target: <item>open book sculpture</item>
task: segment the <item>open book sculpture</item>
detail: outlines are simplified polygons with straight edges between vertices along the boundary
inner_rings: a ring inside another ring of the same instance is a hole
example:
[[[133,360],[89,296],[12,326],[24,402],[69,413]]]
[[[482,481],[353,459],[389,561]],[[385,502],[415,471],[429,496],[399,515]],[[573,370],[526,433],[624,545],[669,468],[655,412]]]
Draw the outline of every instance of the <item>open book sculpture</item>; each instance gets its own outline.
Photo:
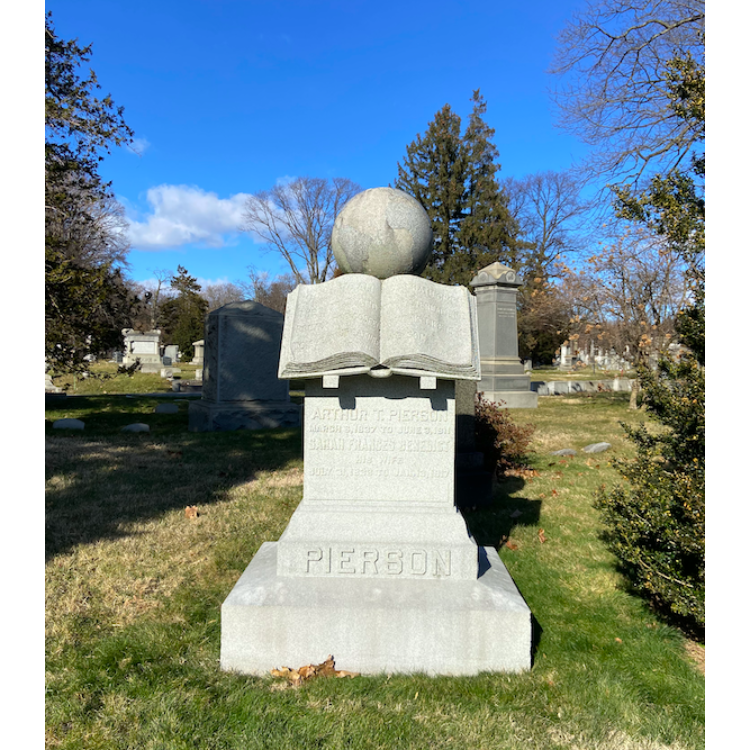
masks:
[[[398,374],[472,380],[480,380],[475,299],[466,288],[444,286],[416,276],[401,274],[382,280],[366,274],[348,274],[323,284],[299,286],[289,295],[281,349],[279,378],[312,378],[330,374],[351,375],[370,372],[375,376]]]

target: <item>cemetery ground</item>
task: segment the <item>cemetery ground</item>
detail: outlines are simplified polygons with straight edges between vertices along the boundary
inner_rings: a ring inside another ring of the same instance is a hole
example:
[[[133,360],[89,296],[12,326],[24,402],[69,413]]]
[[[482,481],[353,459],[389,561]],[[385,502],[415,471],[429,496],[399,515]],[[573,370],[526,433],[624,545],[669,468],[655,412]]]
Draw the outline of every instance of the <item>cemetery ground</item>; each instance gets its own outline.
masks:
[[[294,687],[284,678],[243,676],[219,671],[220,606],[263,541],[277,540],[302,496],[301,430],[188,433],[187,400],[178,400],[178,414],[154,414],[155,398],[97,393],[67,398],[46,407],[46,744],[48,748],[296,748],[563,748],[627,750],[693,750],[704,746],[704,681],[700,661],[701,649],[629,593],[599,535],[602,526],[592,504],[595,488],[619,481],[609,461],[632,451],[618,423],[646,420],[644,413],[627,410],[627,393],[603,393],[539,398],[539,409],[512,411],[514,420],[537,425],[528,469],[497,484],[492,507],[464,513],[479,544],[496,546],[533,614],[535,629],[533,667],[528,673],[449,677],[415,675],[320,677]],[[85,421],[84,431],[52,430],[53,420],[71,416]],[[604,440],[613,446],[604,454],[583,454],[583,446]],[[121,427],[134,421],[150,424],[150,433],[121,433]],[[562,447],[578,450],[573,458],[548,455]],[[310,654],[310,664],[324,662],[328,653]]]

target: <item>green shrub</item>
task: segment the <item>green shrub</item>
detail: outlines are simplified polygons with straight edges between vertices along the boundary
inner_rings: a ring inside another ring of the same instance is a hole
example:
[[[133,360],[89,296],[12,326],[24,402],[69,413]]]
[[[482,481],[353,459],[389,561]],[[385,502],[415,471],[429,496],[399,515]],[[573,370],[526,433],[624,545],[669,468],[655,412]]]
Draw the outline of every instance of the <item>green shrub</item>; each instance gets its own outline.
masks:
[[[485,468],[494,472],[499,477],[509,469],[521,466],[525,459],[535,428],[533,424],[518,425],[513,420],[508,409],[484,398],[482,392],[477,392],[475,400],[475,442],[477,450],[483,452],[485,459]]]
[[[705,626],[705,378],[703,362],[692,352],[677,362],[663,361],[656,373],[641,372],[645,406],[665,428],[655,435],[642,426],[636,429],[622,425],[637,449],[636,459],[628,462],[616,461],[615,466],[628,483],[608,492],[601,490],[594,503],[601,510],[606,529],[604,537],[617,557],[624,573],[634,588],[677,620],[677,624],[701,634]]]

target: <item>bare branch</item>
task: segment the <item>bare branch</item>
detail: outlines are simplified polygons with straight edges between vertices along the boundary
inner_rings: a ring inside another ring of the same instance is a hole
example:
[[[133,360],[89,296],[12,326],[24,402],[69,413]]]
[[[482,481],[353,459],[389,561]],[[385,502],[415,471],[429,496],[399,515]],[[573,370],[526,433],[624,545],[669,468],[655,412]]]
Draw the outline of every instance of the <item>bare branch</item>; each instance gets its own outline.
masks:
[[[320,283],[332,275],[334,261],[330,239],[335,217],[347,201],[362,189],[347,178],[334,178],[329,181],[320,178],[300,177],[286,183],[278,184],[268,191],[261,191],[250,196],[245,204],[244,221],[241,229],[261,239],[274,252],[278,252],[288,264],[296,283]]]
[[[598,149],[588,165],[596,174],[613,175],[617,180],[629,177],[636,179],[656,170],[666,171],[678,165],[702,139],[702,134],[675,115],[669,96],[668,61],[689,56],[704,65],[705,11],[703,0],[639,0],[628,3],[621,0],[590,0],[585,8],[562,30],[551,71],[557,78],[557,87],[552,97],[559,108],[559,125]]]

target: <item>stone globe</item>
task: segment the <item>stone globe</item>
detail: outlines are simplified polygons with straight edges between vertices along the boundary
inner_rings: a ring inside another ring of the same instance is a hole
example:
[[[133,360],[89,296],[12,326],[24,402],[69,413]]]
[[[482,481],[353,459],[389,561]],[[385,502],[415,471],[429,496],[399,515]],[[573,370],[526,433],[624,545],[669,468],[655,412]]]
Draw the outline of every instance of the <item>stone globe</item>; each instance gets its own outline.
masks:
[[[417,200],[403,191],[386,187],[365,190],[350,199],[335,219],[331,240],[333,253],[340,270],[345,273],[363,273],[382,279],[399,274],[420,274],[428,262],[432,248],[433,237],[430,218]]]

